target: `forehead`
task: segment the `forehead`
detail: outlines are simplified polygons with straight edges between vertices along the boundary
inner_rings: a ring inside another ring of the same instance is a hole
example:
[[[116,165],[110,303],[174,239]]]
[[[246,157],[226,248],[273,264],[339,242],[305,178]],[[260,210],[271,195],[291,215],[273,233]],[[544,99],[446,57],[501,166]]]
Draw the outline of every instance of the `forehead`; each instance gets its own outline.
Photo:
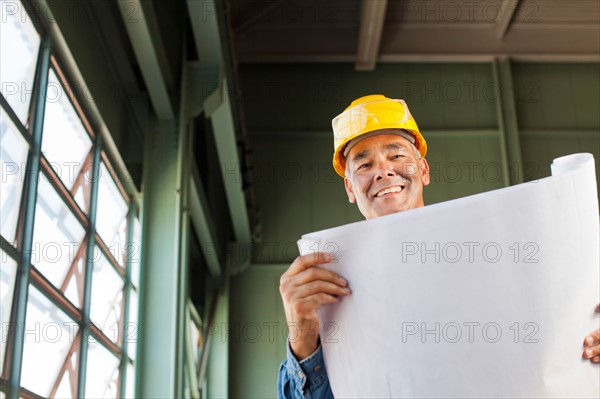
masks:
[[[411,150],[412,144],[405,138],[401,136],[393,134],[377,134],[379,135],[372,136],[360,141],[350,151],[348,155],[348,160],[351,162],[358,158],[362,158],[368,154],[400,149],[404,149]]]

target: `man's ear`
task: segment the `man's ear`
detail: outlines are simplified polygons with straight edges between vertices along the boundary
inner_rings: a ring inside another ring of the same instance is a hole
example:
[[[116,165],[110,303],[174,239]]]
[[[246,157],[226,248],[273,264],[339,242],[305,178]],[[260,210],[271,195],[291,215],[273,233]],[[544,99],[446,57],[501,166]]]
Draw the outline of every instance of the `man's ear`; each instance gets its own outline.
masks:
[[[354,203],[356,202],[356,198],[353,192],[353,189],[352,184],[348,178],[349,177],[345,177],[344,180],[345,189],[350,203]]]
[[[430,182],[429,166],[425,158],[421,158],[420,161],[421,165],[421,169],[422,181],[424,186],[427,186]]]

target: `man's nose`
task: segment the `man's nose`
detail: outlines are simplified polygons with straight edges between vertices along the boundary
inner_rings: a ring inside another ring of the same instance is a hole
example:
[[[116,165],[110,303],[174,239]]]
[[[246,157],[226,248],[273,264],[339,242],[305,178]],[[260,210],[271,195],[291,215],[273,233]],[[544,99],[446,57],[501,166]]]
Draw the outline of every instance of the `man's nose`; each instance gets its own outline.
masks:
[[[390,165],[386,163],[381,163],[377,166],[376,173],[376,180],[378,181],[388,177],[392,177],[396,176],[396,173]]]

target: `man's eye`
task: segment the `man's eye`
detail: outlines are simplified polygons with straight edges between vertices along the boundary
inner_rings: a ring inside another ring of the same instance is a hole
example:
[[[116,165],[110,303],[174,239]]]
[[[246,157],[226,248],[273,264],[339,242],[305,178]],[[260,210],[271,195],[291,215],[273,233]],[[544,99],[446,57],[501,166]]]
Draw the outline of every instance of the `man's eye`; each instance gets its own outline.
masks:
[[[368,164],[366,163],[359,165],[357,169],[358,170],[363,169],[368,167]]]
[[[405,157],[405,155],[401,154],[396,154],[392,156],[392,159],[397,159]]]

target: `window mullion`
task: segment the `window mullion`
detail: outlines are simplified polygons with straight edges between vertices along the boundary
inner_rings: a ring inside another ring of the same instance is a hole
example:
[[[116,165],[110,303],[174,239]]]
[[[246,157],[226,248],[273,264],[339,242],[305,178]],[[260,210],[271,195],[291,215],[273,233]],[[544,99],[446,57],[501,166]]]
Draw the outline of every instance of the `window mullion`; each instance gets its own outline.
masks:
[[[0,93],[0,104],[14,125],[19,131],[25,140],[26,140],[30,147],[32,146],[32,139],[26,128],[23,125],[19,118],[14,111],[7,101],[2,93]]]
[[[42,40],[38,67],[36,71],[36,77],[39,89],[35,94],[35,104],[32,127],[32,139],[26,166],[25,191],[23,228],[21,231],[20,244],[21,257],[16,277],[14,299],[16,303],[14,320],[17,327],[11,351],[11,359],[9,379],[9,390],[8,397],[19,397],[23,355],[25,326],[33,239],[33,233],[40,166],[41,146],[49,68],[51,44],[50,36],[45,36]]]
[[[132,261],[131,252],[131,247],[134,239],[133,235],[136,210],[136,205],[135,201],[131,201],[129,205],[129,210],[127,226],[126,256],[125,263],[126,278],[125,280],[123,304],[124,310],[122,315],[123,325],[124,327],[122,332],[123,336],[122,345],[122,354],[120,366],[120,378],[119,391],[117,397],[123,397],[126,390],[126,373],[128,361],[128,338],[127,331],[129,323],[129,313],[130,293],[132,288],[131,273],[131,265]],[[129,378],[135,378],[135,376],[129,376]]]
[[[78,380],[77,397],[85,397],[85,383],[89,342],[88,337],[91,327],[90,315],[91,299],[92,279],[96,230],[95,226],[97,209],[101,159],[101,135],[97,135],[95,139],[92,166],[92,184],[90,198],[89,221],[87,229],[87,238],[86,259],[84,279],[84,296],[82,306],[82,338],[80,342],[79,371]]]

